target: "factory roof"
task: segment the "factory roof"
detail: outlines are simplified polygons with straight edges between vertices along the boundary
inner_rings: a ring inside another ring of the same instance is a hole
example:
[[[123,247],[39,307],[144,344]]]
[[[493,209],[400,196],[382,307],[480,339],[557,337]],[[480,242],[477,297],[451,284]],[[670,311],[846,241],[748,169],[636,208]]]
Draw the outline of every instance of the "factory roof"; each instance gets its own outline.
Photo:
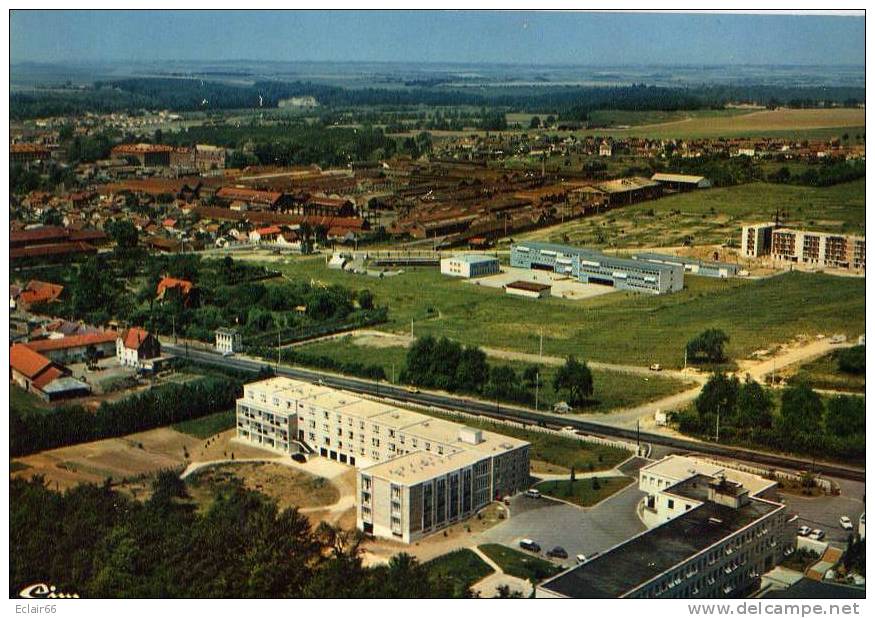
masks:
[[[737,270],[741,267],[737,264],[725,262],[702,260],[698,258],[648,252],[642,252],[631,256],[635,259],[650,261],[680,264],[685,265],[689,264],[707,268],[724,268]]]
[[[652,175],[651,180],[659,182],[672,182],[696,184],[708,179],[702,176],[666,173],[656,173]]]
[[[453,255],[451,259],[469,264],[497,261],[498,257],[479,254],[456,254],[458,255]]]

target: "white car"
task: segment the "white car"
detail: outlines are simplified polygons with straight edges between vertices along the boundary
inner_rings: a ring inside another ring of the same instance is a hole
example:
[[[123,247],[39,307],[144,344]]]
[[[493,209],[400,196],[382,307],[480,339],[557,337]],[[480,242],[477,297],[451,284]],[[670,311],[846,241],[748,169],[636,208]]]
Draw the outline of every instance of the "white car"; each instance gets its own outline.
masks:
[[[577,555],[576,556],[576,561],[578,564],[582,564],[586,562],[587,561],[587,557],[583,554],[579,554]]]
[[[825,537],[825,533],[822,530],[818,529],[814,529],[811,533],[810,538],[812,538],[816,540],[821,540]]]
[[[853,525],[849,517],[843,515],[840,519],[840,523],[841,527],[845,530],[851,530],[853,529]]]
[[[532,498],[540,498],[541,494],[539,490],[535,489],[528,489],[525,493],[526,496]]]
[[[807,536],[811,533],[811,529],[807,526],[804,525],[799,527],[798,532],[798,536],[806,537]]]

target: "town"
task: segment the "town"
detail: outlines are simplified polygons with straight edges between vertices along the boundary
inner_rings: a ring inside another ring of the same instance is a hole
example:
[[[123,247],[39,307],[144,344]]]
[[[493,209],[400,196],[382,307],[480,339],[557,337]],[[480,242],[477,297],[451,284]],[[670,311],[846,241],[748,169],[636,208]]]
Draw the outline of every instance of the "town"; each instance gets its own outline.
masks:
[[[246,64],[190,64],[180,75],[120,63],[111,74],[98,67],[76,86],[13,64],[10,123],[9,261],[11,596],[42,580],[85,598],[354,598],[793,599],[865,597],[865,86],[862,72],[851,87],[812,72],[822,85],[564,85],[565,69],[541,69],[542,86],[503,86],[503,66],[485,63],[480,74],[442,68],[434,79],[401,63],[372,70],[377,88],[363,89],[356,69],[297,66],[298,78],[250,76]]]

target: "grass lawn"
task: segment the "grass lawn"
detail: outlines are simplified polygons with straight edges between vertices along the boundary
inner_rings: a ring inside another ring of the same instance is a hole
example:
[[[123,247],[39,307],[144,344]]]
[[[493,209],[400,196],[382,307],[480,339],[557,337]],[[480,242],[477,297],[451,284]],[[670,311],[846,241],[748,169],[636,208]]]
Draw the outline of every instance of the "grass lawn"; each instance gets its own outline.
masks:
[[[536,230],[519,236],[519,239],[540,240],[598,247],[629,249],[651,246],[656,242],[663,246],[682,245],[686,236],[692,236],[695,245],[723,243],[730,239],[739,244],[742,224],[773,220],[777,208],[787,211],[786,224],[820,231],[865,234],[865,179],[822,188],[764,183],[752,183],[677,194],[615,210],[604,214]]]
[[[572,485],[568,480],[553,480],[541,482],[535,487],[544,494],[585,507],[591,506],[610,496],[628,486],[634,480],[625,476],[598,478],[598,486],[596,490],[593,484],[594,478],[577,479]]]
[[[615,408],[631,407],[685,390],[691,385],[679,380],[655,375],[647,376],[592,368],[595,392],[592,404],[576,410],[580,412],[606,412]],[[383,366],[387,379],[392,380],[393,368],[396,382],[405,365],[407,348],[400,346],[384,346],[376,347],[357,343],[353,336],[349,335],[337,339],[320,341],[295,348],[297,352],[334,358],[342,361]],[[551,365],[542,365],[538,396],[540,409],[549,409],[553,404],[566,398],[564,394],[556,392],[553,387],[553,380],[558,367]],[[508,365],[520,376],[529,363],[488,358],[489,365]],[[533,397],[536,389],[530,388]]]
[[[565,468],[573,466],[579,471],[589,471],[611,469],[629,457],[630,453],[625,449],[583,442],[576,439],[505,425],[488,420],[464,418],[462,422],[466,425],[524,440],[531,442],[530,458]],[[422,413],[459,422],[459,417],[429,410]]]
[[[172,425],[172,429],[201,439],[205,439],[223,431],[233,428],[235,425],[235,410],[226,410],[201,417],[188,420]]]
[[[447,579],[451,581],[457,594],[466,592],[473,584],[494,572],[492,568],[471,549],[464,548],[442,555],[423,564],[428,571],[431,579]]]
[[[503,569],[506,574],[527,580],[541,581],[559,573],[563,568],[537,557],[530,553],[526,553],[498,544],[485,544],[477,547]]]
[[[846,391],[853,393],[865,393],[865,374],[854,374],[841,371],[838,366],[837,353],[833,352],[801,366],[796,374],[810,383],[811,387],[820,389]]]
[[[53,411],[53,407],[37,396],[24,390],[15,384],[10,384],[10,407],[19,410],[27,416],[34,414],[44,414]]]
[[[763,280],[720,279],[686,276],[684,291],[659,297],[620,291],[577,302],[555,298],[536,300],[506,296],[501,290],[472,285],[442,275],[435,269],[410,270],[399,276],[381,279],[367,278],[327,269],[323,257],[290,259],[273,265],[290,277],[371,290],[377,304],[389,305],[389,321],[378,328],[407,334],[414,319],[414,335],[447,336],[460,342],[537,354],[540,334],[543,330],[545,354],[554,356],[577,355],[580,359],[624,363],[645,366],[655,362],[667,367],[681,367],[686,342],[707,328],[720,328],[731,337],[726,350],[731,358],[741,358],[774,342],[787,341],[801,333],[842,332],[853,338],[864,332],[865,283],[863,279],[794,272]]]

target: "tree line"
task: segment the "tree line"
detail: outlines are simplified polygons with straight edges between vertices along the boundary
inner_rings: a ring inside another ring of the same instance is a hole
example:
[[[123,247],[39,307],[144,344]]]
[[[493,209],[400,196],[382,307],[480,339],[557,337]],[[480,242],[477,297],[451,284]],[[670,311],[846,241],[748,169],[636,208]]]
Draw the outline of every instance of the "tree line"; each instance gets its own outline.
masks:
[[[129,434],[169,425],[234,407],[237,398],[242,395],[242,381],[239,377],[210,375],[182,384],[172,383],[149,389],[117,401],[101,403],[98,409],[92,412],[79,405],[58,407],[41,414],[28,414],[16,408],[13,403],[10,407],[10,455],[15,457],[49,449]]]
[[[843,395],[822,398],[805,380],[793,379],[780,393],[777,405],[770,391],[751,379],[743,381],[719,372],[714,374],[704,386],[693,407],[676,415],[680,431],[714,439],[719,431],[719,440],[770,448],[780,451],[816,456],[856,459],[865,457],[865,398]]]

